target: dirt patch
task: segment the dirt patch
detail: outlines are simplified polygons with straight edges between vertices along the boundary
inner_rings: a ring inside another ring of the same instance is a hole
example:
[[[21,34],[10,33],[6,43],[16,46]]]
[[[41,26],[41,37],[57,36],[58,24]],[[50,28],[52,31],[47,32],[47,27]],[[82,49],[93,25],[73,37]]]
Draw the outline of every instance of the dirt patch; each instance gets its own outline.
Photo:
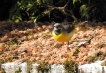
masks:
[[[48,62],[50,64],[56,64],[61,63],[69,57],[73,58],[72,59],[80,64],[84,64],[96,61],[97,60],[106,60],[106,26],[101,23],[101,25],[99,25],[96,23],[92,23],[92,22],[84,24],[85,26],[77,27],[78,31],[74,34],[72,38],[69,42],[71,44],[67,45],[67,41],[66,43],[61,43],[53,39],[51,32],[52,32],[53,26],[54,25],[45,25],[41,24],[40,26],[35,26],[37,25],[31,22],[24,22],[19,24],[19,23],[7,22],[9,23],[4,22],[0,22],[0,59],[0,63],[8,62],[15,61],[13,62],[18,62],[23,61],[21,62],[28,61],[35,62],[44,61]],[[69,47],[69,49],[66,48]]]

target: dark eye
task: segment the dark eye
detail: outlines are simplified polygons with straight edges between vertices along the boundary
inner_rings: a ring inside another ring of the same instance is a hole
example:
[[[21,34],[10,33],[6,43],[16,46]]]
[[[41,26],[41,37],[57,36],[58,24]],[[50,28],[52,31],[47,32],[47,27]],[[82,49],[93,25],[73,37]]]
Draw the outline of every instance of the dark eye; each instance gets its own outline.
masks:
[[[57,28],[59,28],[59,26],[54,26]]]

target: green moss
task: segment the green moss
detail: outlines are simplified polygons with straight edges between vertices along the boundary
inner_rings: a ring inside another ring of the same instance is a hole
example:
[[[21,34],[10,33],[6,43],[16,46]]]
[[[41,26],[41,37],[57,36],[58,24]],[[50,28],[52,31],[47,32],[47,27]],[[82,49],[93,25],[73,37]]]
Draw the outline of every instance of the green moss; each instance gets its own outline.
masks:
[[[7,44],[9,45],[13,45],[18,44],[18,42],[16,38],[12,39],[10,42],[9,40]]]
[[[43,33],[42,37],[43,37],[44,39],[49,37],[52,36],[48,34],[50,33]]]
[[[0,65],[4,63],[4,60],[2,59],[0,59]]]
[[[74,56],[78,56],[78,54],[80,51],[78,47],[77,47],[72,48],[76,50],[75,51],[73,55]]]
[[[68,59],[63,62],[64,70],[65,68],[65,73],[77,73],[78,67],[78,63],[69,58],[70,59]]]
[[[27,60],[26,59],[27,67],[27,73],[30,73],[31,67],[32,69],[32,63],[34,62]]]
[[[98,45],[97,48],[102,48],[106,46],[106,44],[104,43],[102,43]]]
[[[53,48],[59,48],[64,44],[59,44],[61,43],[54,45]]]
[[[2,59],[0,59],[0,73],[5,73],[5,71],[1,66],[4,62],[4,60]]]
[[[102,60],[106,57],[105,56],[104,52],[99,51],[93,54],[87,58],[88,63],[94,62],[98,60]]]
[[[18,71],[15,71],[15,73],[21,73],[21,70],[20,67]]]
[[[5,70],[4,69],[0,67],[0,73],[5,73]]]
[[[18,43],[17,39],[12,39],[12,40],[7,42],[7,46],[6,47],[7,49],[5,50],[13,49],[11,48],[17,47],[18,49],[19,45],[18,46],[19,42]]]
[[[6,60],[6,62],[12,62],[13,58],[12,57],[8,57]]]
[[[41,61],[39,66],[37,66],[37,69],[38,73],[41,71],[42,73],[47,72],[49,71],[50,67],[50,66],[47,62]]]
[[[101,63],[101,66],[106,66],[106,61],[105,61]]]
[[[29,36],[34,34],[31,33],[25,33],[24,35],[28,37]]]
[[[95,57],[91,56],[90,55],[87,59],[88,63],[89,63],[93,62]]]

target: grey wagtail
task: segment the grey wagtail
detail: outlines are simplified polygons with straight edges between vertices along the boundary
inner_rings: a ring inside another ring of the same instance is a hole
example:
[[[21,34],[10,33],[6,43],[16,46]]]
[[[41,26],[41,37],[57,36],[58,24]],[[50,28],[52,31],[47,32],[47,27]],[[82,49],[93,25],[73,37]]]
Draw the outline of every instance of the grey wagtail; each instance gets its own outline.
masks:
[[[60,42],[69,42],[69,41],[72,37],[73,36],[75,27],[72,25],[67,25],[69,24],[64,25],[60,23],[56,23],[55,22],[54,27],[52,34],[55,40],[59,41]]]

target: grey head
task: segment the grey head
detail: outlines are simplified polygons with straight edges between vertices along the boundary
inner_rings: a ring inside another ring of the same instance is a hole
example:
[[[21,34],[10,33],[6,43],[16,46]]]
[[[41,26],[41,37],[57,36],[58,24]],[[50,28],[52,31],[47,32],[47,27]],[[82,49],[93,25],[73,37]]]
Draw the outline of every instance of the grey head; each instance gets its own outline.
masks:
[[[64,30],[65,30],[61,23],[55,23],[54,26],[54,30],[52,31],[54,31],[56,35],[58,35]]]
[[[63,31],[69,33],[72,31],[73,31],[74,27],[73,25],[68,25],[70,24],[64,25],[60,23],[55,23],[54,26],[54,30],[52,31],[56,32],[54,33],[58,35],[59,34]]]

